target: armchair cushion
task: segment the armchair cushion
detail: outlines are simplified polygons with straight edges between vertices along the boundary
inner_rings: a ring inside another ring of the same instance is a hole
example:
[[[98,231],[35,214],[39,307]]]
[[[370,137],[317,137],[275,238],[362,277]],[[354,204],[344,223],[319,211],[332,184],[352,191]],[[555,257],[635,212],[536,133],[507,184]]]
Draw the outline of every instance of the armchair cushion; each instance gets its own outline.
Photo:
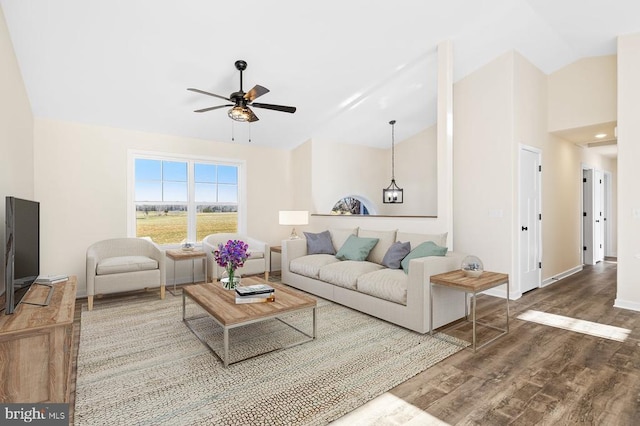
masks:
[[[158,269],[158,262],[155,260],[145,256],[119,256],[117,257],[110,257],[99,261],[96,270],[96,275],[104,275],[130,272],[146,270],[153,270]]]

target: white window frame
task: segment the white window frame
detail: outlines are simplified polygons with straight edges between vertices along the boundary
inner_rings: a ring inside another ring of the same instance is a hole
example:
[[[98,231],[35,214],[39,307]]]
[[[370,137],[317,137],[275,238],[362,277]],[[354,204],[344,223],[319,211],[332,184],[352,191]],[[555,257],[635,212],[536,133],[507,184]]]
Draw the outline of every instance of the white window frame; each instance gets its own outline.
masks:
[[[246,161],[213,157],[206,157],[198,155],[190,155],[150,151],[128,150],[127,155],[127,233],[128,237],[136,237],[136,214],[135,191],[135,159],[140,158],[165,161],[173,161],[188,162],[188,199],[187,203],[188,221],[187,235],[195,240],[196,231],[195,182],[191,178],[193,175],[193,162],[212,163],[219,165],[226,165],[238,167],[238,233],[246,233],[246,208],[247,204],[246,193]],[[178,248],[181,244],[165,244],[161,246],[168,249]]]

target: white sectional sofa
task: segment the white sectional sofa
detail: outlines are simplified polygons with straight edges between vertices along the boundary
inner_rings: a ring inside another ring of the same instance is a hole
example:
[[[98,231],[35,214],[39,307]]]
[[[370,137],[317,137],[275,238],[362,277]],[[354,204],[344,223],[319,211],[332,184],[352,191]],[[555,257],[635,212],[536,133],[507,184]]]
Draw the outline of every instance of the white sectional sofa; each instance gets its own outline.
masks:
[[[288,240],[282,241],[282,279],[283,283],[420,333],[428,333],[430,324],[429,298],[430,294],[430,276],[460,268],[464,256],[450,251],[442,255],[407,259],[408,273],[403,269],[392,269],[382,265],[386,253],[394,242],[410,242],[412,250],[427,241],[433,241],[437,246],[446,247],[446,234],[432,235],[387,231],[357,229],[329,230],[334,250],[338,254],[351,234],[362,238],[378,238],[377,242],[365,260],[341,260],[331,254],[307,254],[307,239]],[[434,329],[464,317],[464,293],[440,287],[434,287]],[[312,240],[314,234],[307,236]]]

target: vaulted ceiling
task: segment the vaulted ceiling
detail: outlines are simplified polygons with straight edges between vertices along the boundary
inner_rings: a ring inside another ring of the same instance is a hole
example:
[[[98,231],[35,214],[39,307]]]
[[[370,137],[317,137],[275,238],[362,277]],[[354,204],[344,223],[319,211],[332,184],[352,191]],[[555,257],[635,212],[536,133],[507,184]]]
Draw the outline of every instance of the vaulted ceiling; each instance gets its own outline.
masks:
[[[239,75],[233,63],[240,58],[249,63],[244,75],[244,91],[259,83],[270,90],[258,102],[297,106],[296,114],[254,108],[259,120],[249,126],[253,144],[290,148],[312,138],[387,147],[389,143],[389,120],[396,119],[396,141],[410,136],[436,122],[436,45],[445,39],[453,42],[455,80],[460,79],[504,52],[515,49],[547,74],[583,57],[615,54],[617,35],[640,31],[640,3],[636,0],[469,0],[426,1],[422,0],[328,0],[312,2],[289,0],[245,0],[241,2],[202,0],[0,0],[35,116],[219,141],[230,141],[233,132],[237,143],[248,143],[248,124],[232,124],[224,109],[198,114],[193,110],[224,104],[223,100],[187,91],[188,86],[226,96],[239,89]]]

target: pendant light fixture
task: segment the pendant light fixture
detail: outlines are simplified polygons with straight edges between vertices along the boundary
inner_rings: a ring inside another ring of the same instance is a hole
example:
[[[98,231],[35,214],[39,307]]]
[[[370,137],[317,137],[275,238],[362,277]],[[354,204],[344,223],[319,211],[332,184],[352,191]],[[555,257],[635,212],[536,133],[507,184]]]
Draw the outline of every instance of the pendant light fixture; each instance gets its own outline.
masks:
[[[392,126],[392,170],[391,182],[388,187],[383,189],[383,203],[394,203],[398,204],[403,203],[403,189],[399,188],[395,182],[394,167],[395,160],[394,145],[395,144],[394,137],[394,126],[397,120],[392,120],[388,123]]]

